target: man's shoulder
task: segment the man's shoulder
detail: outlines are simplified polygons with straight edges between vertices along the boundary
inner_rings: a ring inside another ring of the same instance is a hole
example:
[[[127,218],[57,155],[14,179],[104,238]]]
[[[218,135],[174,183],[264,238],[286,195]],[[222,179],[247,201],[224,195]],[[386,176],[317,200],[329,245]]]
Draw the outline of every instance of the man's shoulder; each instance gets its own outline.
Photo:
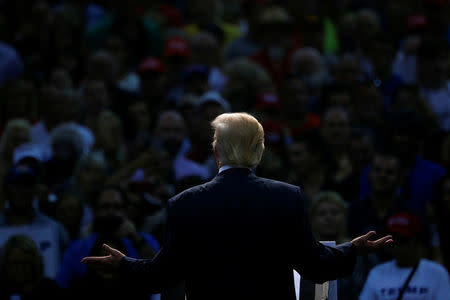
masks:
[[[252,176],[252,180],[248,183],[250,189],[250,185],[256,186],[256,189],[261,190],[261,192],[275,192],[296,194],[301,192],[299,187],[288,183],[272,179],[261,177],[256,176]],[[200,195],[210,192],[215,192],[215,188],[217,183],[214,179],[210,181],[190,188],[178,194],[169,199],[169,205],[172,206],[176,204],[181,203],[200,197]],[[236,186],[231,188],[237,188]]]
[[[435,274],[447,274],[447,269],[446,271],[445,267],[438,263],[430,260],[428,259],[422,259],[421,262],[421,266],[422,264],[426,271]]]
[[[169,199],[169,205],[172,206],[186,200],[187,199],[197,196],[201,191],[206,191],[204,190],[208,189],[211,184],[211,182],[207,182],[202,184],[191,187],[177,194]]]
[[[287,190],[294,192],[296,192],[300,190],[300,189],[298,186],[285,182],[277,180],[261,177],[256,177],[257,179],[267,186],[272,187],[276,189]]]
[[[423,172],[427,172],[427,174],[432,174],[436,176],[441,177],[445,175],[446,171],[444,167],[443,167],[439,164],[432,161],[426,159],[418,155],[417,160],[417,166],[418,171]]]

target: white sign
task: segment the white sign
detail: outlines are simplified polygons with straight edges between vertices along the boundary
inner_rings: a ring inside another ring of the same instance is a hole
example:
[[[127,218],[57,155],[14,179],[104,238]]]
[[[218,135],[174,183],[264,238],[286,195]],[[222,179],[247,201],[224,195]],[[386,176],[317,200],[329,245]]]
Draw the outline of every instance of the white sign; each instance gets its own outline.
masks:
[[[329,282],[325,282],[324,284],[315,284],[315,295],[314,300],[337,300],[337,281],[333,281]],[[300,274],[297,271],[293,270],[294,282],[296,298],[298,300],[303,300],[303,299],[299,299],[300,294],[301,278]],[[333,241],[321,241],[322,244],[333,247],[337,244]],[[307,300],[311,299],[304,299]]]
[[[32,226],[26,225],[24,226],[16,226],[0,227],[0,248],[11,236],[19,234],[23,234],[31,238],[36,244],[43,258],[44,266],[44,276],[55,279],[59,266],[59,259],[60,259],[58,234],[53,226],[35,225]]]

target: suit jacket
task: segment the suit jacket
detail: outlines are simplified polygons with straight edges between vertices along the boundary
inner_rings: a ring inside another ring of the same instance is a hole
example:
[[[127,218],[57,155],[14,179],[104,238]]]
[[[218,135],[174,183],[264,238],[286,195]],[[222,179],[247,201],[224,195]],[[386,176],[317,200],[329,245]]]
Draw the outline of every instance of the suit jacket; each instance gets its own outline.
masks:
[[[296,299],[293,280],[293,268],[304,277],[318,283],[350,275],[357,260],[355,248],[350,242],[333,248],[324,246],[316,241],[312,234],[300,188],[289,184],[258,177],[247,168],[231,168],[220,173],[208,183],[191,188],[173,197],[169,202],[167,225],[167,241],[153,260],[138,260],[126,257],[120,261],[120,273],[125,279],[143,287],[154,293],[159,292],[184,280],[186,284],[186,295],[189,300],[209,299]]]

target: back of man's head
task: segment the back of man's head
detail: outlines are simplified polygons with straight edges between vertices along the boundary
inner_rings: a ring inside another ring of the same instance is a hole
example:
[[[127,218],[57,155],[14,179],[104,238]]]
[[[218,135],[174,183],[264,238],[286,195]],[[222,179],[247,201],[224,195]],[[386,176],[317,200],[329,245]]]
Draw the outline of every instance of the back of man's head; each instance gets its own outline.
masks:
[[[262,126],[256,118],[246,113],[226,113],[218,116],[211,124],[215,131],[214,136],[213,147],[217,154],[218,159],[222,165],[236,166],[254,168],[259,164],[264,150],[264,131]]]

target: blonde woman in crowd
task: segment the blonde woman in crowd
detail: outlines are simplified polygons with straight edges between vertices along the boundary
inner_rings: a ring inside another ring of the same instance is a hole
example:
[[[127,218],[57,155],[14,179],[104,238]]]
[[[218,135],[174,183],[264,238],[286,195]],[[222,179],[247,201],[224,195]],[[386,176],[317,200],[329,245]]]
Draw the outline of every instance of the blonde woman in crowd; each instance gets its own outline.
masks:
[[[14,149],[18,146],[31,140],[31,129],[30,124],[27,120],[23,119],[13,119],[8,122],[2,135],[0,141],[0,212],[3,208],[4,203],[3,194],[3,179],[7,171],[13,164],[13,159]]]

